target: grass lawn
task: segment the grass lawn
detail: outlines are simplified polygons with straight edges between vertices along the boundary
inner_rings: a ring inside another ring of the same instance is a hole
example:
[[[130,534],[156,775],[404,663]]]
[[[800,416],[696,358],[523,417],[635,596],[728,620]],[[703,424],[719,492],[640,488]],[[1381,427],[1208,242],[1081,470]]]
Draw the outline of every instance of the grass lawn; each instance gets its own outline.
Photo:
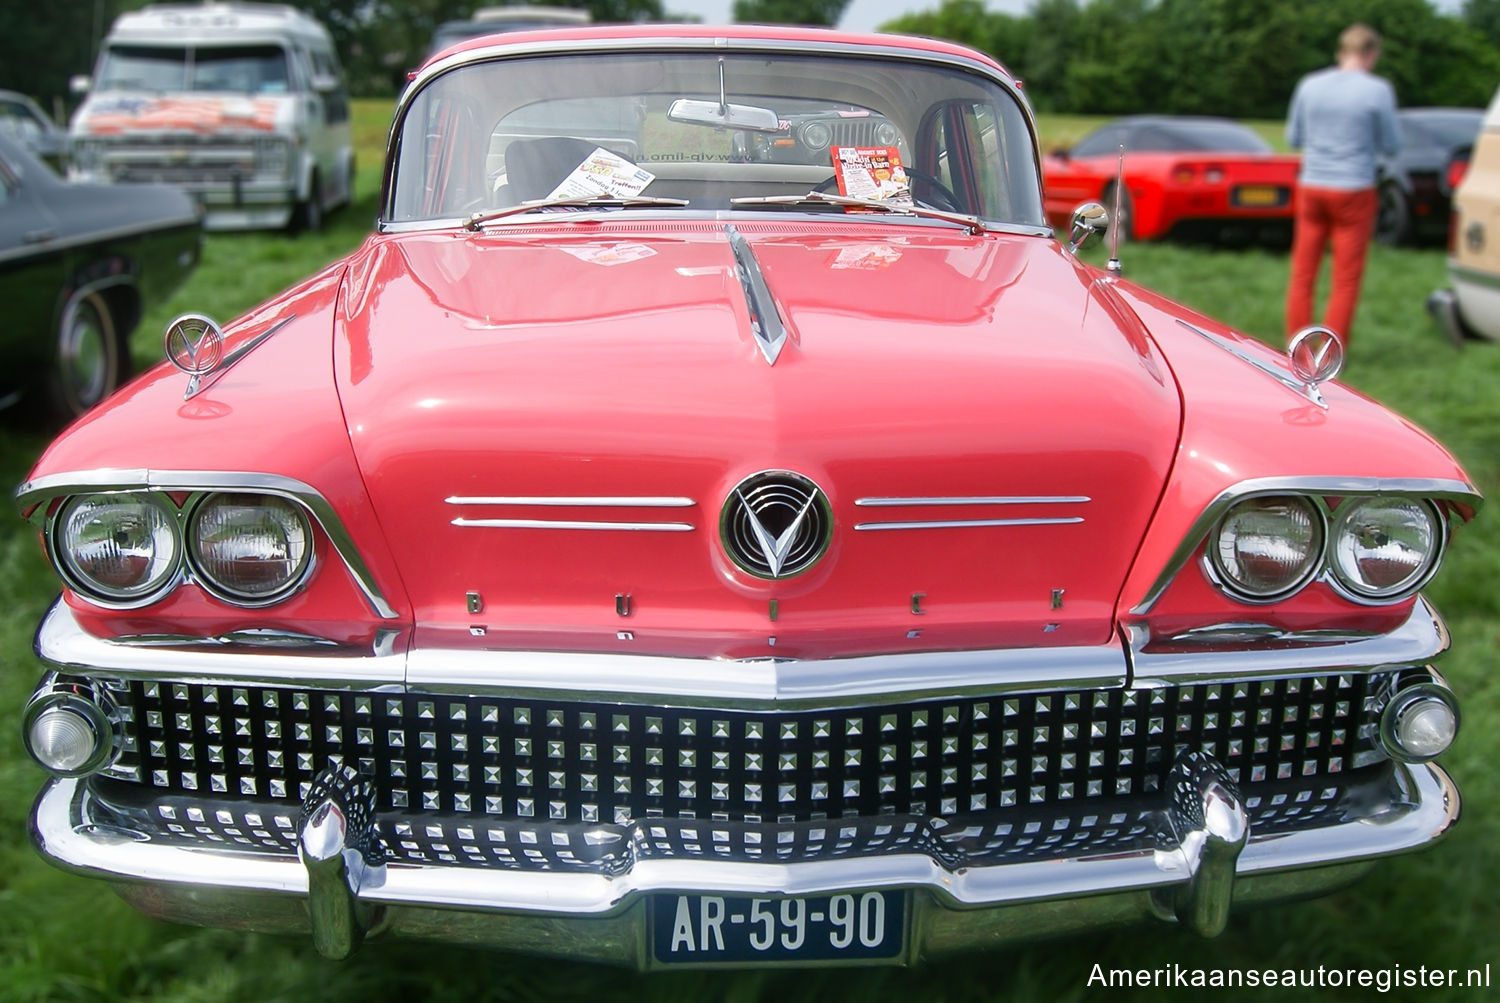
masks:
[[[962,957],[917,969],[640,976],[607,969],[406,943],[372,943],[347,963],[326,963],[305,940],[187,928],[147,920],[126,907],[101,884],[63,874],[40,862],[26,836],[28,807],[44,776],[22,752],[18,715],[40,672],[29,650],[32,630],[57,589],[34,535],[15,518],[0,524],[0,648],[9,670],[0,676],[0,1000],[291,1001],[605,999],[647,1000],[870,999],[1069,1001],[1085,998],[1090,968],[1160,968],[1178,964],[1211,968],[1471,968],[1493,962],[1500,982],[1500,911],[1492,890],[1500,881],[1500,684],[1488,661],[1500,645],[1500,511],[1460,530],[1448,564],[1428,594],[1447,617],[1455,645],[1442,664],[1464,704],[1465,730],[1445,761],[1465,795],[1464,819],[1450,839],[1426,852],[1390,861],[1348,891],[1312,902],[1238,914],[1223,937],[1206,942],[1171,926],[1159,925]],[[1442,251],[1373,249],[1346,381],[1405,413],[1452,448],[1487,495],[1500,490],[1500,345],[1450,349],[1422,310],[1423,298],[1443,281]],[[358,243],[372,222],[389,105],[356,104],[361,199],[318,236],[226,235],[209,239],[203,264],[183,291],[148,316],[135,336],[134,355],[141,365],[160,359],[160,331],[174,314],[194,309],[226,320]],[[1287,264],[1284,255],[1131,244],[1123,253],[1126,277],[1170,294],[1271,342],[1278,342]],[[44,442],[35,432],[0,427],[0,482],[18,484]],[[1090,122],[1071,118],[1043,120],[1043,135],[1050,146],[1079,137]],[[1493,999],[1489,991],[1399,990],[1386,999]],[[1118,1000],[1197,999],[1187,991],[1140,990],[1107,994]],[[1311,994],[1281,988],[1232,994],[1232,999],[1294,1000]],[[1366,1000],[1374,991],[1328,990],[1320,999]]]

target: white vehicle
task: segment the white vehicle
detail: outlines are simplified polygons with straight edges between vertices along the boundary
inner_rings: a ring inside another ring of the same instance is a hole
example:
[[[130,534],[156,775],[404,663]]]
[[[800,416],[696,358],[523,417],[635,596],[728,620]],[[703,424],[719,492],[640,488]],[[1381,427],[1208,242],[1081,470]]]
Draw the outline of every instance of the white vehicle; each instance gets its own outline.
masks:
[[[1461,345],[1466,337],[1481,337],[1500,342],[1500,93],[1498,91],[1486,112],[1462,178],[1453,195],[1448,268],[1451,289],[1441,289],[1430,295],[1426,306],[1455,345]],[[1451,167],[1443,176],[1450,178],[1457,172]]]
[[[71,175],[78,180],[175,183],[196,196],[206,209],[206,226],[216,229],[298,226],[316,230],[325,212],[351,200],[354,165],[347,95],[329,35],[320,23],[290,6],[252,3],[208,3],[200,5],[154,4],[117,18],[106,38],[92,78],[74,78],[73,88],[88,95],[69,126],[74,150]]]

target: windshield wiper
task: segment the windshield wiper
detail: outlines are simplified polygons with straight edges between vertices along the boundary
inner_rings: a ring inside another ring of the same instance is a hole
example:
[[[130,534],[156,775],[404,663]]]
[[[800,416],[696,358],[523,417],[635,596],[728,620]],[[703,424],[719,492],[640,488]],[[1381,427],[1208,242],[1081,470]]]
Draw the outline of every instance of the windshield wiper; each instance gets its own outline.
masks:
[[[815,191],[810,191],[802,195],[743,197],[730,199],[730,206],[821,204],[862,207],[892,213],[939,219],[963,225],[971,234],[990,232],[981,219],[976,216],[918,205],[881,200],[856,198]]]
[[[686,207],[690,202],[684,199],[643,196],[624,197],[604,196],[580,197],[576,196],[566,196],[557,198],[527,201],[518,205],[492,211],[475,213],[468,218],[464,225],[465,230],[478,231],[484,223],[537,210],[556,207],[600,208],[657,207]]]

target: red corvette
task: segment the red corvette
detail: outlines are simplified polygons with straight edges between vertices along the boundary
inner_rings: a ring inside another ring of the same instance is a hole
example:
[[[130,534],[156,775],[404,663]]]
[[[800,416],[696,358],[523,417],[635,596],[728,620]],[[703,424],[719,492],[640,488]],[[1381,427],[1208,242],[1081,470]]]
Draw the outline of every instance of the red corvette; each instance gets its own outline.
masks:
[[[1314,327],[1285,356],[1076,257],[1104,210],[1084,205],[1067,245],[1046,225],[1033,120],[1011,76],[985,55],[935,40],[794,30],[646,25],[489,37],[443,53],[418,72],[396,109],[379,229],[355,252],[226,327],[189,315],[167,329],[169,359],[57,439],[18,493],[64,584],[35,641],[45,671],[21,719],[28,750],[51,776],[33,811],[36,844],[57,865],[107,880],[153,916],[305,935],[335,958],[372,936],[419,936],[647,967],[912,962],[969,946],[1167,915],[1212,936],[1235,906],[1335,888],[1376,858],[1429,844],[1457,819],[1458,793],[1435,763],[1458,729],[1457,700],[1432,665],[1448,634],[1420,591],[1480,498],[1452,457],[1418,429],[1336,382],[1338,342]],[[807,102],[877,115],[887,134],[832,146],[826,163],[772,163],[743,155]],[[641,123],[634,160],[585,135],[606,105]]]
[[[1231,242],[1289,243],[1299,157],[1273,153],[1269,144],[1250,128],[1230,120],[1204,117],[1140,116],[1117,119],[1093,131],[1069,151],[1055,151],[1042,161],[1047,219],[1063,227],[1080,201],[1099,200],[1113,214],[1120,147],[1124,147],[1125,191],[1121,198],[1122,236],[1132,239],[1184,238]]]

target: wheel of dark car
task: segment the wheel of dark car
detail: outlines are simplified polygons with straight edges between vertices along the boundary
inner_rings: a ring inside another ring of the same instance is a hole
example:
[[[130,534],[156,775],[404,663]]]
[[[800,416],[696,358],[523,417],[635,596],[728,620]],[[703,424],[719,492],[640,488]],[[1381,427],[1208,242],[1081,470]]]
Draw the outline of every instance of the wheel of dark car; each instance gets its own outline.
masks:
[[[1379,204],[1375,234],[1376,240],[1380,243],[1393,246],[1406,243],[1411,237],[1411,214],[1409,200],[1398,184],[1390,181],[1381,186],[1379,193]]]
[[[1118,209],[1116,207],[1116,185],[1112,183],[1106,187],[1102,197],[1104,207],[1110,215],[1110,230],[1117,230],[1119,241],[1123,243],[1134,239],[1133,210],[1133,202],[1128,190],[1121,192]]]
[[[71,420],[96,405],[116,389],[128,373],[129,360],[107,302],[97,291],[71,299],[58,326],[53,365],[48,384],[48,407],[53,416],[62,420]]]

